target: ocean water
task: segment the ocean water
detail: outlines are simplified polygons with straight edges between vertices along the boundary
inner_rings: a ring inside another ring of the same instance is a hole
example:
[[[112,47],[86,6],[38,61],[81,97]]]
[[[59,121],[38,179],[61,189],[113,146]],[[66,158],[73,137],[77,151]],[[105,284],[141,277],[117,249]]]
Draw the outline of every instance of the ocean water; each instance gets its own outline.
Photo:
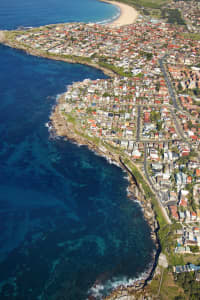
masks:
[[[56,300],[60,299],[73,300],[87,299],[91,293],[100,299],[111,290],[113,286],[121,282],[126,283],[143,273],[152,260],[154,245],[150,237],[150,228],[144,219],[139,205],[127,198],[126,191],[128,184],[125,174],[119,167],[110,164],[103,158],[96,155],[85,147],[80,147],[62,139],[52,139],[45,124],[56,101],[57,95],[65,91],[68,84],[88,78],[107,78],[102,72],[86,66],[71,64],[34,57],[4,46],[0,46],[0,134],[1,138],[0,151],[0,300]],[[101,21],[115,15],[117,10],[109,5],[92,0],[55,0],[34,1],[30,0],[1,0],[0,5],[0,29],[15,28],[20,25],[31,26],[67,21]]]
[[[0,6],[1,10],[0,15],[0,28],[11,29],[16,28],[19,26],[37,26],[49,24],[68,22],[96,22],[103,23],[106,21],[110,21],[115,18],[119,15],[119,9],[116,7],[107,3],[96,0],[37,0],[17,0],[1,0]]]

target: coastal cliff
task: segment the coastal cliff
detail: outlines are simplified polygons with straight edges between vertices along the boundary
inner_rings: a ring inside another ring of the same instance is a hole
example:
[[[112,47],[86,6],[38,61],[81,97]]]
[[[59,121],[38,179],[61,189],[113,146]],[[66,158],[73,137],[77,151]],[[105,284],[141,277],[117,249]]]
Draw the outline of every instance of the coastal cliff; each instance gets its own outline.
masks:
[[[57,104],[50,118],[53,129],[57,135],[68,139],[80,145],[86,145],[91,150],[102,156],[103,156],[111,162],[118,165],[128,173],[129,181],[129,187],[128,189],[129,197],[134,199],[137,198],[142,208],[144,216],[151,228],[151,238],[154,240],[157,250],[151,266],[141,280],[137,280],[130,288],[132,291],[142,289],[152,277],[157,263],[157,259],[160,252],[160,248],[157,233],[159,227],[153,209],[150,199],[145,198],[145,193],[134,174],[128,167],[121,156],[110,149],[108,149],[100,144],[94,142],[94,140],[90,137],[86,136],[80,126],[78,127],[73,123],[67,121],[64,115],[61,111],[61,106],[66,102],[65,97],[63,94],[59,99]],[[96,63],[85,60],[81,57],[64,57],[57,55],[52,55],[49,53],[28,47],[22,43],[19,43],[9,35],[9,32],[3,32],[1,42],[10,47],[22,50],[29,54],[40,57],[73,63],[78,63],[94,67],[101,70],[110,77],[115,77],[116,73],[111,70]],[[19,35],[19,32],[14,32],[14,34]]]
[[[68,87],[68,92],[60,97],[51,115],[48,126],[53,134],[60,136],[80,145],[85,145],[92,151],[104,157],[110,162],[116,164],[126,171],[129,179],[128,196],[132,202],[138,200],[144,216],[151,228],[151,237],[156,246],[156,252],[152,256],[152,263],[142,278],[128,285],[120,284],[105,300],[130,300],[173,299],[181,297],[180,299],[197,298],[199,291],[194,291],[195,274],[190,288],[180,288],[176,268],[181,265],[184,273],[189,262],[200,265],[195,251],[200,247],[196,237],[199,228],[200,214],[200,199],[195,193],[199,179],[199,139],[200,141],[198,99],[200,95],[198,87],[199,81],[199,31],[197,19],[199,17],[197,3],[186,3],[182,8],[176,0],[162,9],[162,20],[158,20],[157,9],[155,20],[153,12],[142,8],[145,15],[139,17],[137,22],[128,26],[119,26],[119,19],[115,23],[115,27],[96,24],[57,24],[18,31],[0,31],[0,42],[10,47],[22,50],[31,55],[72,63],[87,65],[101,70],[112,79],[77,82]],[[185,237],[189,235],[193,236],[192,245]],[[98,281],[95,277],[94,288],[98,287]],[[89,295],[88,299],[95,300],[94,295]],[[181,20],[180,11],[186,22]],[[187,29],[185,25],[190,18]],[[167,23],[163,22],[167,16]]]
[[[137,178],[133,174],[126,165],[120,155],[112,151],[90,139],[84,136],[84,131],[80,127],[69,121],[68,122],[65,115],[62,111],[62,107],[66,102],[65,97],[65,93],[59,97],[57,104],[52,112],[50,117],[51,131],[58,136],[65,138],[80,145],[84,145],[99,155],[104,157],[110,162],[116,164],[126,171],[128,175],[129,184],[128,191],[128,197],[134,201],[137,200],[141,206],[144,216],[148,223],[151,229],[151,237],[154,242],[156,247],[156,251],[151,265],[145,273],[143,278],[134,281],[134,283],[126,288],[121,286],[114,290],[112,294],[105,298],[108,300],[112,300],[117,299],[123,295],[131,298],[121,298],[124,299],[130,299],[128,300],[137,299],[133,294],[137,295],[144,292],[144,288],[153,277],[157,266],[157,263],[161,249],[157,233],[159,229],[159,225],[156,219],[155,213],[153,209],[151,201],[146,197],[141,185],[137,182]]]

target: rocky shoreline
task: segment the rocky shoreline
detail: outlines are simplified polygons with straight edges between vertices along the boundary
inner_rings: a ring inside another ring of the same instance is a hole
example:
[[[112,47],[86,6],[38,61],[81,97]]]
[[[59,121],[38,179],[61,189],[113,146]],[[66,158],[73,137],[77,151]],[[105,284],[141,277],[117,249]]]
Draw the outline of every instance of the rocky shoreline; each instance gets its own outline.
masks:
[[[80,135],[81,128],[75,128],[73,124],[66,121],[60,110],[60,106],[64,103],[66,103],[64,94],[59,97],[59,99],[50,117],[50,121],[52,129],[57,136],[65,138],[79,145],[84,145],[99,155],[104,157],[111,163],[117,164],[120,167],[127,172],[129,181],[128,194],[129,198],[135,200],[135,195],[143,211],[144,217],[148,223],[151,229],[151,237],[155,244],[156,248],[156,252],[154,255],[153,262],[151,266],[145,274],[144,278],[137,280],[129,287],[120,286],[113,291],[105,300],[130,299],[138,299],[138,294],[144,291],[144,287],[151,281],[154,275],[158,260],[159,255],[161,251],[157,233],[159,229],[159,225],[156,219],[152,206],[151,201],[146,199],[142,187],[138,185],[137,180],[118,154],[108,151],[104,146],[98,146],[91,140],[87,139],[84,135]],[[58,56],[52,56],[47,53],[31,49],[21,44],[12,41],[6,37],[6,31],[0,31],[0,43],[10,47],[24,51],[30,55],[72,63],[77,63],[90,66],[101,70],[106,75],[110,77],[117,76],[114,72],[98,65],[87,61],[81,61],[78,57],[72,58],[65,58]],[[137,298],[134,298],[136,294]],[[128,297],[130,298],[123,298]]]
[[[82,133],[80,128],[76,128],[76,126],[72,123],[67,121],[61,111],[61,108],[64,103],[66,103],[65,98],[65,94],[62,94],[59,98],[57,103],[52,112],[50,117],[50,121],[52,129],[57,136],[65,138],[79,145],[84,145],[99,155],[105,157],[109,162],[114,163],[121,167],[128,175],[129,184],[128,191],[128,197],[134,201],[137,200],[141,207],[145,218],[149,225],[151,229],[151,237],[154,242],[156,247],[156,251],[154,254],[153,262],[149,269],[145,273],[144,278],[133,281],[135,282],[130,286],[126,287],[120,286],[111,293],[105,300],[112,300],[117,299],[123,295],[132,295],[130,299],[138,299],[133,294],[143,291],[144,287],[151,281],[154,275],[157,266],[159,255],[161,251],[159,240],[157,234],[159,229],[159,225],[156,219],[150,200],[147,200],[143,192],[137,183],[137,179],[135,177],[124,163],[120,156],[118,154],[111,152],[104,147],[95,145],[96,144],[79,133]],[[91,299],[95,299],[92,295]]]

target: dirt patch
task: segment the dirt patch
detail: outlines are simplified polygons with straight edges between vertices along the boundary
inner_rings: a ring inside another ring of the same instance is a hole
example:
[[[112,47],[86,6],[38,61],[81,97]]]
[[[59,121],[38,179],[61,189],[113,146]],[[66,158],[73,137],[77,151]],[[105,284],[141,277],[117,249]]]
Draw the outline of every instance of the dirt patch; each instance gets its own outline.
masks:
[[[165,268],[169,267],[168,266],[168,264],[167,259],[165,254],[161,253],[159,257],[159,263],[158,261],[159,266],[161,266]]]

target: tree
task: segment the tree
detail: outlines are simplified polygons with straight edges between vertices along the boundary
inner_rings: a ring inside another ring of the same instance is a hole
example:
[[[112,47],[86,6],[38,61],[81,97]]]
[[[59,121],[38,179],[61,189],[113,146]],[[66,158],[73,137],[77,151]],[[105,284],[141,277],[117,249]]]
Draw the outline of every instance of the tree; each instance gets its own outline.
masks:
[[[160,90],[160,83],[159,80],[156,84],[156,89],[155,87],[156,91],[158,91]]]
[[[181,83],[179,81],[178,86],[178,90],[181,91],[183,90]]]
[[[157,125],[157,129],[159,132],[162,128],[162,121],[159,122],[158,120]]]
[[[185,300],[185,297],[180,295],[179,296],[175,296],[174,300]]]
[[[190,121],[189,119],[188,124],[189,129],[191,129],[193,125],[191,119]]]

